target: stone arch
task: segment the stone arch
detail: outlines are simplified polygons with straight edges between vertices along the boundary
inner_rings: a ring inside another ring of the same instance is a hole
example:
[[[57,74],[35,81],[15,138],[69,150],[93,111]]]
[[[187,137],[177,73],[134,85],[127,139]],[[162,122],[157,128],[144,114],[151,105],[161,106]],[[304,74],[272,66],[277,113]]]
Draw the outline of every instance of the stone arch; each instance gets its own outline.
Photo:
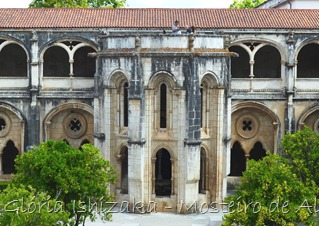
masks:
[[[315,132],[319,133],[319,119],[318,115],[319,111],[319,104],[315,104],[310,107],[302,112],[297,121],[297,129],[301,130],[302,129],[307,125],[309,127],[315,131]]]
[[[277,115],[273,112],[265,105],[261,103],[252,101],[246,101],[234,105],[232,108],[232,135],[234,140],[240,141],[242,147],[245,151],[245,155],[249,155],[249,151],[257,141],[261,142],[266,149],[276,153],[279,142],[280,126],[280,121]]]
[[[156,174],[157,173],[158,173],[159,167],[158,169],[160,163],[158,154],[160,150],[166,150],[170,158],[170,170],[168,169],[169,170],[171,174],[170,181],[167,180],[169,179],[164,178],[164,182],[163,183],[165,196],[174,194],[174,177],[175,179],[174,165],[176,160],[174,156],[174,154],[171,148],[167,145],[163,144],[164,145],[158,145],[152,152],[152,194],[156,195],[156,187],[161,190],[162,190],[161,185],[159,187],[158,183],[160,182],[161,183],[162,182],[157,180],[162,180],[163,178],[158,178]],[[169,160],[166,157],[165,162],[169,164],[167,161]],[[167,194],[169,189],[170,193],[171,194]]]
[[[172,173],[173,175],[172,169],[172,165],[170,153],[164,148],[160,148],[156,153],[155,168],[155,194],[158,196],[169,196],[174,193],[172,193]]]
[[[303,42],[296,51],[295,61],[297,64],[297,75],[296,73],[297,78],[319,78],[319,66],[317,60],[319,56],[319,40],[308,40],[304,42]]]
[[[111,88],[115,88],[120,86],[123,81],[125,81],[129,83],[129,75],[128,77],[127,73],[120,69],[115,69],[110,75],[108,81],[108,86]]]
[[[1,118],[5,117],[4,121],[9,120],[8,122],[10,127],[9,130],[4,131],[0,132],[0,149],[2,149],[5,145],[5,144],[9,139],[9,138],[13,140],[17,146],[19,151],[23,152],[26,146],[25,143],[25,138],[27,135],[27,122],[25,117],[21,111],[7,103],[3,102],[0,102],[0,109],[4,110],[1,110],[0,117]],[[14,119],[15,124],[20,126],[15,128],[12,127],[12,119]],[[12,132],[14,128],[15,131],[15,134],[11,134],[11,130]],[[3,117],[1,117],[2,114]],[[13,118],[16,117],[16,119]],[[12,138],[15,137],[14,139]]]
[[[237,46],[243,48],[248,53],[249,61],[249,69],[246,64],[246,66],[240,75],[236,76],[233,77],[238,78],[248,78],[253,76],[256,75],[256,70],[258,74],[260,73],[256,69],[257,67],[257,69],[261,66],[262,66],[261,62],[256,62],[256,61],[255,57],[259,55],[260,51],[265,51],[265,48],[267,48],[266,52],[272,49],[276,52],[278,51],[278,60],[275,71],[272,68],[272,72],[268,72],[271,74],[270,78],[274,77],[278,77],[281,76],[282,72],[283,64],[286,60],[287,58],[287,54],[284,48],[280,45],[279,44],[267,39],[260,39],[256,40],[238,40],[235,42],[231,44],[230,48],[233,47]],[[232,69],[232,75],[233,75],[237,74],[233,71],[237,68]],[[249,73],[247,74],[247,70],[249,70]],[[249,75],[249,77],[245,75],[245,74]],[[272,57],[271,59],[274,64]],[[269,70],[268,66],[266,69]],[[261,71],[263,71],[261,68],[260,72]],[[249,47],[248,43],[250,43]],[[264,60],[260,60],[258,61],[262,61]],[[266,76],[265,78],[269,77]],[[242,64],[241,62],[240,65]]]
[[[94,51],[98,51],[95,45],[90,41],[84,39],[78,38],[68,38],[63,39],[56,39],[44,45],[40,50],[40,59],[42,72],[43,76],[52,77],[69,76],[82,77],[93,77],[95,72],[95,59],[87,58],[88,63],[84,64],[78,64],[74,62],[74,58],[78,56],[79,51],[83,50],[83,48],[90,48]],[[85,76],[82,72],[84,68],[86,73],[90,72],[91,75],[85,73]],[[47,54],[48,60],[45,61],[44,59]],[[76,43],[73,47],[72,43]],[[82,69],[78,69],[78,67],[82,67]],[[50,71],[54,69],[54,73]],[[67,46],[66,42],[69,42]],[[87,67],[84,65],[90,65]],[[77,74],[73,73],[76,72]],[[63,58],[60,57],[63,56]],[[80,58],[77,59],[80,60]]]
[[[44,136],[45,140],[50,139],[59,140],[68,137],[67,139],[71,146],[78,148],[80,144],[83,139],[88,139],[89,141],[93,141],[94,126],[93,115],[93,108],[85,103],[75,102],[68,102],[60,105],[51,110],[45,117],[43,122],[43,126]],[[66,130],[70,128],[71,131]]]
[[[209,88],[213,88],[221,86],[220,85],[219,79],[217,75],[213,72],[209,71],[210,72],[206,72],[202,75],[200,80],[201,84],[204,83],[206,83]]]
[[[113,95],[113,101],[111,101],[111,105],[113,109],[113,114],[117,115],[116,116],[116,126],[118,127],[119,131],[121,134],[125,134],[127,131],[129,115],[129,82],[127,74],[121,70],[116,69],[118,70],[113,71],[110,76],[108,81],[108,85],[110,89],[110,91]]]
[[[158,71],[151,76],[149,80],[149,88],[154,88],[158,86],[162,83],[166,83],[171,89],[177,86],[177,81],[174,75],[166,71]]]
[[[265,145],[263,145],[263,142],[257,141],[254,145],[252,149],[250,150],[249,155],[249,159],[253,159],[257,161],[261,159],[266,156],[266,152]]]
[[[0,69],[0,76],[13,77],[27,77],[28,75],[28,71],[29,53],[25,47],[20,42],[13,40],[0,39],[0,64],[2,65]]]

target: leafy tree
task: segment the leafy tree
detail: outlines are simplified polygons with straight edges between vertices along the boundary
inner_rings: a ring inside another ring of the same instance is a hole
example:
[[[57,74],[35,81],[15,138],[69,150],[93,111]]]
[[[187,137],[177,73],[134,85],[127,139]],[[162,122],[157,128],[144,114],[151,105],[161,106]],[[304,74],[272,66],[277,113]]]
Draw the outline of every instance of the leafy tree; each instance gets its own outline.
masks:
[[[230,8],[254,8],[266,1],[267,0],[234,0],[234,1],[230,6]]]
[[[319,135],[312,130],[308,127],[306,127],[302,130],[300,130],[293,134],[287,133],[284,137],[282,141],[282,147],[284,152],[291,161],[291,163],[293,166],[293,171],[300,179],[302,181],[307,184],[312,182],[312,180],[319,186]]]
[[[29,4],[29,8],[97,8],[106,7],[117,8],[124,7],[126,0],[34,0]]]
[[[37,192],[30,187],[26,188],[22,185],[18,187],[13,187],[9,185],[5,190],[0,193],[0,225],[8,225],[12,226],[31,225],[29,226],[38,225],[46,226],[59,225],[63,225],[67,224],[68,220],[68,212],[63,211],[63,205],[55,199],[53,199],[48,195],[42,192]]]
[[[94,220],[97,212],[103,219],[110,219],[110,213],[106,211],[106,207],[98,204],[108,202],[112,200],[108,187],[110,182],[113,183],[116,178],[116,172],[109,162],[105,160],[101,157],[99,149],[90,144],[83,145],[81,150],[71,147],[62,141],[59,142],[50,140],[42,143],[37,147],[34,147],[34,150],[25,153],[16,159],[16,166],[17,172],[12,179],[12,183],[17,186],[21,184],[27,186],[31,186],[39,192],[44,192],[53,197],[57,197],[59,201],[63,202],[65,211],[69,213],[70,218],[78,225],[88,217]]]
[[[303,223],[307,225],[316,225],[313,210],[304,206],[313,206],[316,188],[314,184],[306,186],[299,179],[296,175],[292,173],[292,167],[286,159],[276,154],[273,155],[269,154],[261,160],[257,161],[251,160],[248,161],[248,170],[243,174],[241,186],[239,185],[235,194],[225,199],[229,206],[229,214],[224,215],[223,226],[238,225],[295,225],[295,223]]]

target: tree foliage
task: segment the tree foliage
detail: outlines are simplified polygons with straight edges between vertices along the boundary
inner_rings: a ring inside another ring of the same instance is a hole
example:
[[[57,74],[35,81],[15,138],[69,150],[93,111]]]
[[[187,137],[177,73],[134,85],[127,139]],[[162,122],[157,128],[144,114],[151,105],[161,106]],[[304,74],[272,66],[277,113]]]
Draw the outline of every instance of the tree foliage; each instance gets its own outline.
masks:
[[[62,141],[59,142],[50,140],[42,143],[37,147],[34,147],[34,150],[25,153],[16,159],[16,165],[17,173],[13,176],[12,183],[16,186],[22,185],[31,186],[39,192],[44,192],[53,197],[55,197],[64,204],[64,210],[68,212],[71,220],[72,218],[76,225],[84,221],[88,217],[94,220],[98,212],[102,218],[108,219],[111,215],[102,209],[98,209],[98,205],[93,208],[89,205],[96,203],[107,202],[112,200],[108,187],[110,182],[114,182],[116,178],[116,172],[109,162],[103,159],[100,155],[100,150],[90,144],[83,145],[81,150],[71,147]]]
[[[293,171],[300,179],[302,181],[307,184],[313,181],[319,186],[319,135],[312,130],[308,127],[306,127],[302,130],[300,130],[293,134],[287,133],[284,137],[282,141],[282,147],[284,152],[291,161],[291,163],[293,166]]]
[[[259,5],[266,1],[267,0],[234,0],[234,1],[230,6],[230,8],[254,8]]]
[[[0,193],[0,225],[8,225],[12,226],[31,225],[29,226],[36,225],[48,226],[57,225],[66,225],[68,221],[69,214],[62,209],[62,205],[55,199],[43,192],[37,192],[30,187],[26,188],[25,186],[21,185],[17,187],[12,187],[10,184],[5,190]]]
[[[100,8],[104,7],[117,8],[124,7],[126,0],[34,0],[29,4],[29,8]]]
[[[224,226],[237,225],[294,225],[297,223],[303,223],[307,225],[316,225],[313,212],[311,213],[308,208],[302,206],[313,205],[316,192],[315,184],[305,186],[303,182],[299,180],[298,176],[292,172],[292,167],[286,159],[276,154],[273,155],[269,154],[260,161],[249,160],[247,170],[243,175],[241,185],[239,185],[234,195],[228,197],[226,201],[231,206],[230,213],[225,215],[223,223]]]

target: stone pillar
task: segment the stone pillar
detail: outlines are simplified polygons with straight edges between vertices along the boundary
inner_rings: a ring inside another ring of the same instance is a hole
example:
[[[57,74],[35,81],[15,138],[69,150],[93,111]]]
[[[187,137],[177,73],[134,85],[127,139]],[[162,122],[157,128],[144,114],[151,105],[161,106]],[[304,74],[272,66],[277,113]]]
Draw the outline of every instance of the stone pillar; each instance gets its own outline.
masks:
[[[40,118],[39,107],[37,102],[37,98],[39,89],[39,62],[38,53],[39,49],[38,44],[38,37],[36,31],[32,31],[31,45],[30,68],[29,75],[31,79],[30,92],[31,103],[30,106],[30,118],[28,121],[28,127],[34,129],[28,131],[27,138],[28,136],[27,141],[24,147],[36,145],[38,145],[40,141],[41,137],[41,133],[42,129],[40,129]]]
[[[139,211],[134,208],[134,203],[140,202],[145,205],[149,201],[147,200],[148,188],[145,179],[147,172],[145,172],[145,168],[147,163],[147,154],[144,147],[145,140],[141,135],[141,128],[143,124],[142,122],[141,111],[142,99],[129,99],[129,125],[128,134],[129,138],[128,143],[128,184],[130,199],[130,203],[131,211]],[[142,209],[140,211],[143,211],[143,207]]]
[[[151,193],[148,182],[148,171],[150,170],[148,167],[150,157],[145,148],[145,142],[146,132],[145,125],[146,117],[144,91],[142,77],[142,69],[140,56],[138,53],[133,59],[133,66],[134,70],[132,72],[128,97],[129,106],[128,125],[128,187],[130,198],[130,206],[132,212],[144,211]],[[137,36],[136,41],[138,46],[140,41]],[[133,205],[140,207],[138,211]],[[139,201],[140,205],[136,205]]]
[[[177,211],[186,211],[185,207],[188,207],[198,201],[199,186],[198,186],[200,174],[200,160],[201,130],[201,102],[200,85],[198,72],[196,59],[192,57],[184,60],[184,65],[183,71],[185,79],[186,97],[186,116],[185,123],[186,137],[184,141],[184,151],[178,155],[179,167],[179,171],[181,175],[179,186],[179,198],[177,207]],[[182,206],[183,202],[187,206]]]
[[[288,61],[286,64],[285,77],[286,75],[286,89],[287,105],[285,111],[285,133],[288,132],[294,132],[296,128],[295,127],[295,110],[293,106],[293,97],[295,94],[295,55],[294,57],[295,49],[295,41],[293,32],[289,33],[286,41],[288,49]]]

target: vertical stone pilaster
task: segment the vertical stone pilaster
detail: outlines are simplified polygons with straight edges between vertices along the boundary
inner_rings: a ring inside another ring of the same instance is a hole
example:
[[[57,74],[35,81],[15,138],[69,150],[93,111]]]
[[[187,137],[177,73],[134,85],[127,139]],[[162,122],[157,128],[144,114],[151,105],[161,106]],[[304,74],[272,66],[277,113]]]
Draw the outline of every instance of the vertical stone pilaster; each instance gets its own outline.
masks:
[[[201,104],[200,85],[198,72],[197,67],[197,61],[193,57],[189,57],[188,59],[184,61],[184,65],[183,71],[185,79],[186,97],[186,123],[185,121],[186,136],[184,144],[184,151],[183,155],[179,155],[180,168],[179,171],[184,173],[182,180],[179,184],[179,186],[183,186],[178,191],[183,191],[182,194],[179,194],[178,211],[183,211],[183,207],[180,205],[181,200],[188,206],[192,205],[196,201],[198,201],[198,186],[200,174],[200,160],[201,130]],[[182,161],[186,162],[183,165]]]
[[[30,89],[30,96],[31,100],[30,109],[30,120],[27,122],[29,123],[26,127],[30,128],[34,128],[32,130],[28,130],[27,139],[26,145],[25,148],[30,146],[37,145],[40,143],[40,139],[42,140],[40,133],[37,131],[42,131],[42,129],[40,129],[40,115],[39,106],[37,98],[39,89],[39,81],[41,76],[39,74],[39,62],[38,53],[39,49],[38,44],[38,38],[37,34],[34,30],[32,33],[31,44],[31,52],[30,61],[31,59],[30,68],[30,72],[29,70],[31,80]]]
[[[128,143],[128,163],[129,161],[128,170],[128,176],[129,180],[128,183],[130,199],[130,204],[140,202],[145,204],[147,201],[147,196],[145,195],[148,187],[145,183],[145,168],[147,163],[146,158],[148,156],[144,149],[145,140],[142,136],[142,124],[141,109],[142,99],[129,99],[129,125],[128,134],[129,138]]]
[[[288,36],[286,41],[288,49],[288,61],[286,64],[286,69],[285,73],[286,77],[286,87],[287,106],[285,110],[285,133],[288,132],[294,132],[296,128],[295,127],[295,114],[293,104],[293,97],[295,93],[295,71],[295,61],[294,57],[295,49],[295,40],[294,35],[291,31],[288,35]]]

